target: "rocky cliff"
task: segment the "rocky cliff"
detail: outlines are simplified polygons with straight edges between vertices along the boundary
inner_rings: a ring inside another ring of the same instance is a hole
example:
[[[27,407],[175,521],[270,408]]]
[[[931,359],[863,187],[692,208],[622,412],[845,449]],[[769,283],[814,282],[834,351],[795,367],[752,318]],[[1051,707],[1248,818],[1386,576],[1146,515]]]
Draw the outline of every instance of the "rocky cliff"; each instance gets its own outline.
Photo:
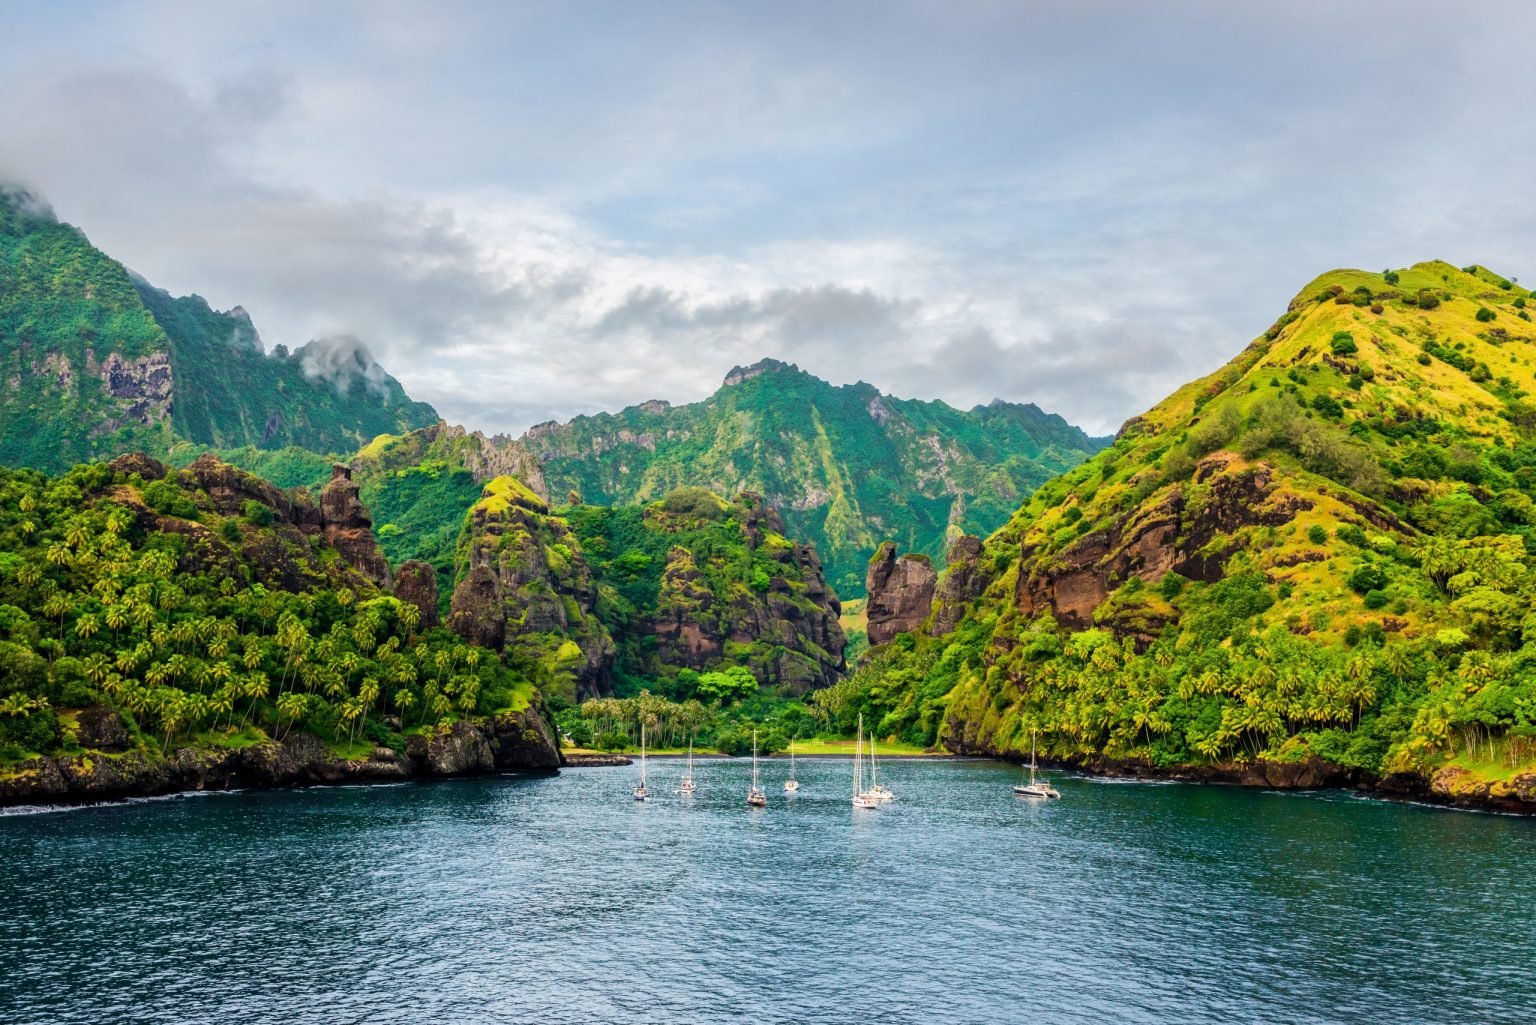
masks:
[[[543,499],[512,477],[498,477],[486,484],[481,498],[465,518],[457,548],[457,570],[448,627],[466,640],[503,652],[509,664],[521,668],[546,692],[569,703],[608,691],[615,651],[611,636],[596,614],[597,587],[578,542],[563,519],[552,514]]]
[[[870,645],[876,646],[886,643],[898,634],[919,629],[929,616],[937,578],[931,559],[921,554],[897,555],[894,543],[887,541],[881,544],[869,564],[866,580],[868,632]]]
[[[379,585],[385,572],[351,481],[342,469],[318,503],[303,488],[288,492],[208,455],[177,471],[144,454],[76,467],[56,478],[0,466],[0,801],[85,800],[192,788],[290,784],[555,766],[559,758],[533,680],[485,649],[467,645],[409,607],[434,609],[431,569],[409,566],[398,599]]]
[[[831,683],[843,670],[846,641],[839,621],[840,603],[825,579],[814,546],[785,538],[783,520],[758,494],[744,493],[731,502],[700,488],[684,488],[644,507],[571,506],[565,513],[600,581],[599,611],[619,646],[616,672],[626,686],[660,686],[665,693],[680,674],[746,667],[761,684],[795,695]]]
[[[504,713],[479,722],[460,721],[409,737],[404,752],[380,745],[360,757],[342,758],[311,733],[293,733],[281,741],[267,740],[235,750],[194,746],[179,747],[163,757],[134,747],[118,712],[98,705],[80,711],[80,753],[36,758],[0,770],[0,806],[19,804],[61,804],[84,803],[179,792],[259,788],[281,788],[461,776],[510,771],[555,771],[562,761],[547,719],[537,710]]]
[[[199,297],[174,298],[131,275],[123,266],[92,246],[80,230],[57,221],[45,204],[25,192],[0,184],[0,401],[0,463],[56,470],[90,459],[141,450],[164,456],[179,442],[218,447],[304,445],[321,452],[346,452],[383,431],[406,431],[437,419],[430,406],[413,402],[355,339],[316,340],[293,354],[281,348],[267,354],[244,310],[214,311]]]
[[[720,495],[756,492],[782,514],[789,535],[816,545],[830,585],[849,597],[862,591],[866,559],[881,537],[897,537],[904,546],[938,559],[955,532],[986,533],[1001,525],[1020,501],[1051,476],[1080,462],[1104,443],[1032,405],[1000,402],[962,412],[943,403],[896,399],[865,383],[835,387],[789,364],[770,359],[729,372],[716,394],[701,402],[676,406],[654,400],[621,411],[536,426],[521,441],[540,460],[550,495],[559,502],[570,492],[595,505],[646,504],[681,486],[702,486]]]
[[[1036,736],[1045,755],[1075,764],[1241,782],[1341,781],[1432,799],[1529,810],[1536,760],[1519,709],[1536,697],[1520,666],[1533,656],[1526,611],[1536,596],[1536,564],[1527,541],[1536,518],[1536,377],[1528,353],[1536,343],[1531,293],[1485,268],[1429,263],[1382,273],[1330,271],[1304,289],[1274,323],[1226,366],[1126,423],[1111,448],[1046,485],[973,555],[962,551],[936,587],[935,611],[911,649],[882,656],[879,677],[915,680],[872,699],[886,722],[968,753],[1018,755]],[[973,594],[957,617],[954,597]]]

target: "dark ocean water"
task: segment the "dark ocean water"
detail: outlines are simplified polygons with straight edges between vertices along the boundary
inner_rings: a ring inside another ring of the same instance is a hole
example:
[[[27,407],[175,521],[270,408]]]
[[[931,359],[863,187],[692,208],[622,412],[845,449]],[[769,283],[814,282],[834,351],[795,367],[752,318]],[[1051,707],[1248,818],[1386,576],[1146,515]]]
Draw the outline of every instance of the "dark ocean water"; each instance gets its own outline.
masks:
[[[770,808],[745,808],[746,763],[700,762],[700,795],[687,801],[674,792],[678,763],[652,761],[654,803],[635,805],[628,768],[380,787],[182,797],[55,813],[0,816],[0,1023],[750,1022],[754,1023],[1015,1022],[1536,1022],[1536,821],[1373,802],[1338,793],[1281,794],[1208,787],[1100,782],[1057,776],[1064,800],[1037,807],[1010,795],[1018,771],[987,762],[889,762],[881,771],[899,800],[873,813],[849,807],[847,760],[800,762],[801,794],[782,795],[783,762],[766,763]]]

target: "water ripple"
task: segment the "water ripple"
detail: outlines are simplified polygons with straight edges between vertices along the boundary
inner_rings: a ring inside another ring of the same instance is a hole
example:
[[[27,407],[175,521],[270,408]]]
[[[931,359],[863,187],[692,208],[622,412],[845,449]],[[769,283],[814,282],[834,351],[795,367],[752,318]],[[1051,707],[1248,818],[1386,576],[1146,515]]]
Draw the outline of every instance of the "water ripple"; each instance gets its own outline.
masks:
[[[413,786],[233,794],[216,801],[162,800],[0,820],[0,1021],[17,1025],[120,1022],[418,1023],[885,1022],[1529,1022],[1536,991],[1529,964],[1536,927],[1536,822],[1462,816],[1332,794],[1286,794],[1061,778],[1064,800],[1040,806],[1010,796],[1017,770],[981,762],[893,762],[882,770],[899,801],[874,813],[853,812],[846,797],[846,761],[802,761],[802,791],[757,812],[744,807],[747,765],[701,761],[697,797],[673,793],[675,765],[654,772],[655,802],[635,805],[626,769],[569,770],[558,777],[510,777]]]

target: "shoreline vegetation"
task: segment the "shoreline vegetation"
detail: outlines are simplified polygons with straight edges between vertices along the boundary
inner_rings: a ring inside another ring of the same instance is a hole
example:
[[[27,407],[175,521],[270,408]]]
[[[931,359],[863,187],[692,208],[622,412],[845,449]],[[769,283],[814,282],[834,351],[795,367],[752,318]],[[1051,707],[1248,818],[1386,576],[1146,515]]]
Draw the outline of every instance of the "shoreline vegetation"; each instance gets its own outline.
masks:
[[[170,759],[137,751],[38,758],[0,771],[0,808],[52,808],[109,806],[139,799],[243,790],[281,790],[348,785],[362,786],[535,773],[556,774],[562,768],[627,767],[638,752],[607,752],[577,748],[563,749],[557,763],[546,758],[547,733],[530,748],[511,738],[537,731],[538,718],[519,714],[481,723],[461,723],[400,753],[378,748],[361,757],[344,757],[310,734],[295,734],[279,742],[267,739],[239,748],[181,748]],[[1452,810],[1536,817],[1536,780],[1527,780],[1522,788],[1457,785],[1457,775],[1429,777],[1407,774],[1375,778],[1317,760],[1303,763],[1257,762],[1163,768],[1140,760],[1094,757],[1081,760],[1041,759],[1041,767],[1099,780],[1237,787],[1272,791],[1353,793],[1363,798]],[[879,756],[890,761],[984,761],[1023,765],[1022,755],[934,750],[915,753],[896,750]],[[809,753],[796,748],[796,758],[825,761],[851,758],[851,741],[808,742]],[[744,761],[741,756],[695,750],[694,759]],[[686,750],[646,754],[669,762],[686,756]]]

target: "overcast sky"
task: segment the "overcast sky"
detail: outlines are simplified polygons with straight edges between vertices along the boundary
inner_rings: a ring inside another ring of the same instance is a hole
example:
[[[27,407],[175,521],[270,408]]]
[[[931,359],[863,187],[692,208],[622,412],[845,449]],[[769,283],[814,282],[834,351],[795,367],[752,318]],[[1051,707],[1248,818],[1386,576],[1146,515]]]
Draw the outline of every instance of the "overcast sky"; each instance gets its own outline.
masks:
[[[776,355],[837,383],[866,380],[891,393],[966,406],[996,398],[1036,402],[1095,432],[1107,432],[1181,383],[1222,363],[1267,326],[1305,282],[1333,266],[1385,268],[1437,257],[1536,278],[1536,60],[1536,3],[1305,2],[719,3],[19,3],[0,5],[0,177],[33,187],[108,252],[161,287],[248,309],[267,346],[347,333],[363,340],[388,370],[452,421],[502,431],[656,398],[688,402],[709,394],[732,365]]]

